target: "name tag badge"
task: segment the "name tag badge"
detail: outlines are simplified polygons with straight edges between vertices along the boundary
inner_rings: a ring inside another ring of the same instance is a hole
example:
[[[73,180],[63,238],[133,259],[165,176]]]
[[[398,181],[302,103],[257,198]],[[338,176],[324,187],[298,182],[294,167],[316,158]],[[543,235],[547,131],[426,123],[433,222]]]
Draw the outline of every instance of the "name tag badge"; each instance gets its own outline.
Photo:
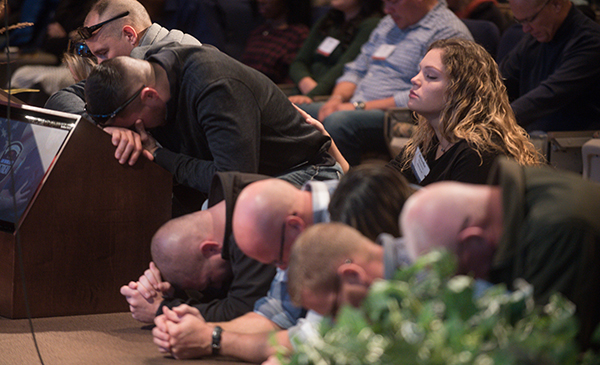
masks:
[[[414,157],[411,163],[412,170],[419,183],[429,174],[430,170],[428,165],[421,152],[419,147],[417,147]]]
[[[330,55],[336,48],[340,43],[340,41],[332,37],[328,36],[323,41],[319,46],[317,50],[318,53],[325,56],[325,57],[329,57]]]
[[[396,47],[396,45],[394,45],[384,44],[379,47],[376,52],[372,55],[372,59],[377,60],[384,60],[392,54]]]

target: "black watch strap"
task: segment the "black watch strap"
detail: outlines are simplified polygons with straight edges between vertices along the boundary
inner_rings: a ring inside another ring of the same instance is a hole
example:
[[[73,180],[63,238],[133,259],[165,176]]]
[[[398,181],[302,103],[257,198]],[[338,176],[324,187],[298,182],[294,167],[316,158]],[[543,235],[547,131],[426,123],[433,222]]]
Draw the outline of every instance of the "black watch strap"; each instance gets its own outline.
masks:
[[[212,333],[212,354],[214,355],[218,355],[220,351],[221,347],[221,336],[223,329],[219,326],[215,326]]]
[[[163,148],[159,146],[157,149],[156,148],[152,154],[154,158],[155,159],[156,159],[158,151],[162,149]]]

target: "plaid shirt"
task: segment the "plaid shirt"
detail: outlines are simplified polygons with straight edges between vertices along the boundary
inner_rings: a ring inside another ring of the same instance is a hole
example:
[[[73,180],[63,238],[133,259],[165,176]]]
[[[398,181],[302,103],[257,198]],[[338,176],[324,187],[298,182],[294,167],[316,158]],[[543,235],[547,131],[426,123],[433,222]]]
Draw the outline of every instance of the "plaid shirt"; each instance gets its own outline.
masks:
[[[287,289],[287,270],[282,270],[278,268],[269,291],[266,296],[260,299],[255,303],[254,312],[262,315],[272,321],[280,327],[284,329],[288,329],[296,324],[298,320],[306,315],[306,310],[293,305]],[[309,181],[303,186],[303,190],[311,191],[313,207],[313,218],[315,223],[322,223],[329,222],[329,214],[327,210],[331,195],[335,190],[339,181],[337,180],[332,180],[328,181]]]
[[[266,23],[253,30],[248,39],[247,44],[241,59],[243,63],[261,72],[269,77],[274,83],[292,83],[291,78],[289,76],[289,67],[309,33],[308,27],[300,24],[294,25],[290,25],[284,29],[275,29]]]

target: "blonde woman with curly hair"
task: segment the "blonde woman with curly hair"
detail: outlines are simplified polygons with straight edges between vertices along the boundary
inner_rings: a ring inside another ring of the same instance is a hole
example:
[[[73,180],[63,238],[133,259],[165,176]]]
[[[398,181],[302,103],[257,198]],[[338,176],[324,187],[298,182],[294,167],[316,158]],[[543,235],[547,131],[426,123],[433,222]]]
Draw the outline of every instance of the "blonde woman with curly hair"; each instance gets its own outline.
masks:
[[[507,155],[522,165],[535,165],[541,163],[542,157],[535,149],[524,129],[517,124],[495,61],[485,49],[472,41],[453,38],[434,42],[420,64],[420,71],[411,81],[413,85],[409,96],[408,107],[418,115],[418,125],[407,145],[388,165],[404,173],[409,181],[423,186],[436,181],[449,180],[482,184],[486,182],[488,173],[496,156]]]

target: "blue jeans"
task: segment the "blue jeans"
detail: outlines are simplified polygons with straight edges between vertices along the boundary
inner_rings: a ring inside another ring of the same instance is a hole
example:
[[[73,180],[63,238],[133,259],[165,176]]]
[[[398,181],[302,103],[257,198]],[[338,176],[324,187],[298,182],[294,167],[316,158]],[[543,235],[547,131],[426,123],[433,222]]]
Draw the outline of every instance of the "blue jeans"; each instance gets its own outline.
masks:
[[[341,167],[337,162],[334,166],[327,166],[313,165],[303,166],[291,171],[290,171],[276,177],[289,182],[301,188],[307,181],[314,180],[320,181],[333,180],[339,180],[343,174]]]
[[[289,182],[299,188],[300,188],[307,182],[313,180],[319,181],[338,180],[342,177],[343,171],[340,165],[336,162],[334,166],[308,165],[303,165],[297,168],[277,176],[276,177],[285,181]],[[203,203],[201,209],[205,211],[208,207],[208,198]]]
[[[373,152],[388,153],[383,131],[385,111],[379,110],[353,110],[351,111],[340,111],[333,113],[322,121],[325,128],[329,133],[342,154],[351,165],[359,165],[363,152]],[[319,110],[324,105],[323,101],[318,103],[302,104],[298,106],[317,119]]]

